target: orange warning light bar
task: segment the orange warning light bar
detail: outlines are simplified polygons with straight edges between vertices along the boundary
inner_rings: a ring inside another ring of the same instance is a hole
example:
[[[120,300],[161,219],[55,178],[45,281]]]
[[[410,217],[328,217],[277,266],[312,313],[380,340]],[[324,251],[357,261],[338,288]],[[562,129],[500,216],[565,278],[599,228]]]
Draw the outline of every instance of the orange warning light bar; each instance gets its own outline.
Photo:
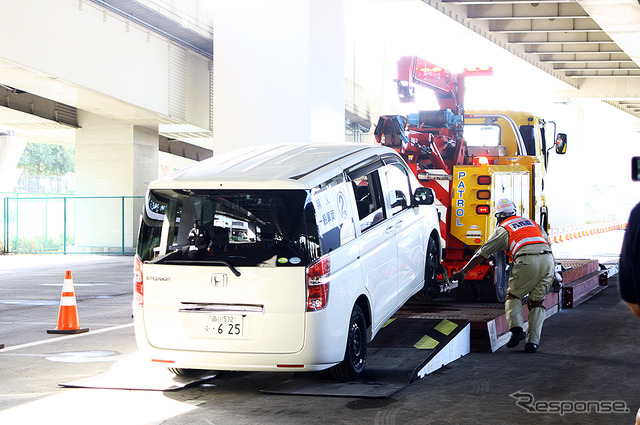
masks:
[[[493,68],[491,67],[468,67],[464,69],[463,74],[466,76],[489,76],[493,75]]]

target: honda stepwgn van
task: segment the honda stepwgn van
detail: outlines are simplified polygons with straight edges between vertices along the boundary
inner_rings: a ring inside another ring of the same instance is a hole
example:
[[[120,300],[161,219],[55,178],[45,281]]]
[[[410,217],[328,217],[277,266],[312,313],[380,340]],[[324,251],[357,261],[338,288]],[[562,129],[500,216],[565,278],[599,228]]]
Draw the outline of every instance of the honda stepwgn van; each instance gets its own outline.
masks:
[[[321,145],[292,145],[251,148],[213,157],[150,184],[142,213],[135,262],[134,295],[134,317],[137,345],[150,361],[162,363],[178,374],[194,369],[249,371],[312,371],[329,369],[338,380],[351,380],[360,377],[366,364],[368,343],[407,300],[435,279],[441,253],[439,227],[432,190],[422,187],[401,157],[394,150],[380,146],[356,144],[329,144]]]

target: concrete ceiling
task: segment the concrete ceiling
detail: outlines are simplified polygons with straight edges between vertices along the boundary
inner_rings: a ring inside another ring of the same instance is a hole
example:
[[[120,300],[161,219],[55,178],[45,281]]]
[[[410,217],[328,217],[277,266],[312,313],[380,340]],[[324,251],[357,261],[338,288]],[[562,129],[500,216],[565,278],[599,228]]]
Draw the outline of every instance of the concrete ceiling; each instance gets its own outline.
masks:
[[[520,0],[421,0],[424,2],[526,61],[574,87],[566,96],[600,99],[640,119],[640,0],[539,0],[535,2]],[[58,141],[63,137],[67,143],[73,143],[72,138],[73,131],[45,116],[39,116],[13,110],[0,103],[0,123],[18,128],[43,131],[52,136],[55,130],[64,132],[62,137],[57,135],[51,138]],[[180,124],[164,122],[158,117],[150,117],[148,111],[127,110],[125,116],[136,118],[137,125]],[[110,6],[128,4],[114,0],[98,0],[101,4]],[[128,15],[135,14],[137,20],[144,20],[139,10],[127,10]],[[120,110],[127,105],[107,105],[104,110]],[[202,42],[200,33],[193,39],[203,45],[211,42]]]
[[[569,96],[594,98],[603,100],[640,119],[640,0],[538,0],[534,2],[521,0],[423,0],[423,1],[488,39],[541,69],[576,88]]]

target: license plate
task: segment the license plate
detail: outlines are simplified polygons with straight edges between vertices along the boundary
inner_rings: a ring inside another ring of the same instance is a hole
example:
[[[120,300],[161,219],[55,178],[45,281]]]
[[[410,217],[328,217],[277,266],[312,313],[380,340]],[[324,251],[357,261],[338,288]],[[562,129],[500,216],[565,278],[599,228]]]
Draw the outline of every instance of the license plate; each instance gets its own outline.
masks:
[[[204,318],[204,322],[201,329],[204,334],[211,337],[231,338],[236,337],[241,337],[243,333],[243,316],[239,315],[211,314],[207,314]]]

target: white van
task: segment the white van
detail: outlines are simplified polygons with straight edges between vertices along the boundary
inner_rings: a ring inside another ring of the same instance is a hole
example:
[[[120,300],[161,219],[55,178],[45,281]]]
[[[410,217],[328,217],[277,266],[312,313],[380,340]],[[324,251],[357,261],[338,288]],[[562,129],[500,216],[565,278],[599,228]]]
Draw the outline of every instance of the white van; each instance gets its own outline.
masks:
[[[357,144],[271,146],[247,149],[208,159],[150,184],[141,221],[135,262],[134,316],[138,347],[153,361],[163,363],[178,375],[193,369],[249,371],[313,371],[331,368],[335,379],[346,380],[356,379],[365,368],[367,345],[392,315],[412,296],[436,278],[435,269],[441,259],[439,224],[431,190],[421,186],[401,157],[388,147]]]

